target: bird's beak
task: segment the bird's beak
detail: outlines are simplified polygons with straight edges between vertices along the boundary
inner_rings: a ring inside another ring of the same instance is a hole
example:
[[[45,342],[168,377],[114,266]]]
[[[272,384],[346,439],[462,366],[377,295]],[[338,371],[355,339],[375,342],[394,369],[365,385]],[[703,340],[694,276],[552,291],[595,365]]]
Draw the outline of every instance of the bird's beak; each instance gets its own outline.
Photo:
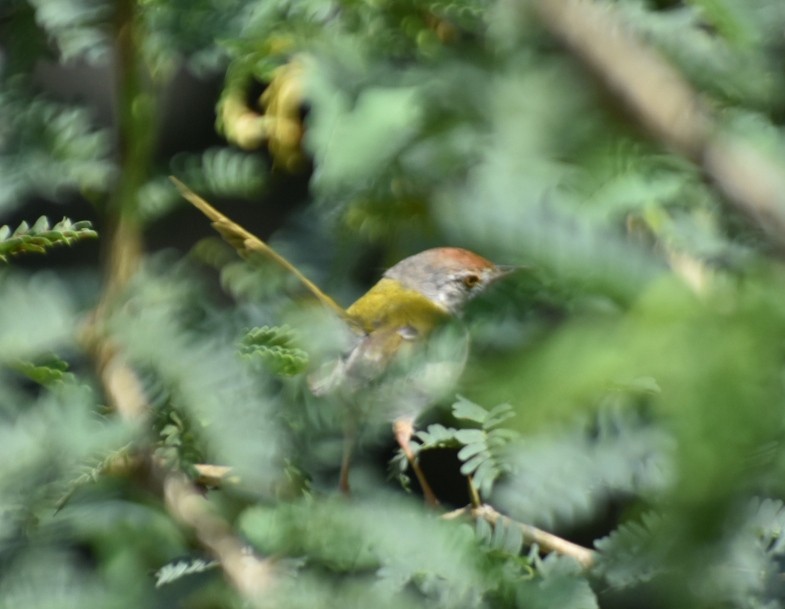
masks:
[[[520,271],[524,271],[531,270],[532,267],[525,265],[497,265],[494,280],[495,281],[516,272]]]

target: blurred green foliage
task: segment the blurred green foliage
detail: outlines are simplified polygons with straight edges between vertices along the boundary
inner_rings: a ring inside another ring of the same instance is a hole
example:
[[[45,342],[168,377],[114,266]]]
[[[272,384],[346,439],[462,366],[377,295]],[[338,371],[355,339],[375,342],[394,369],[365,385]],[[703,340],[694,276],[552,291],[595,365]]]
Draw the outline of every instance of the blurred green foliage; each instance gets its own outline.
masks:
[[[242,261],[210,239],[185,256],[171,250],[145,253],[133,278],[106,296],[100,278],[118,270],[96,258],[77,271],[58,266],[58,244],[76,247],[97,234],[87,221],[14,220],[0,229],[0,527],[0,607],[244,607],[247,602],[211,562],[194,531],[178,524],[141,462],[155,458],[196,478],[200,462],[230,466],[233,482],[205,493],[212,509],[260,556],[273,560],[277,580],[262,604],[279,607],[717,607],[783,607],[785,280],[780,254],[755,225],[728,206],[697,167],[654,142],[574,56],[548,33],[526,0],[299,0],[13,0],[0,8],[0,117],[0,172],[0,212],[19,216],[42,198],[53,204],[83,196],[107,226],[118,208],[144,230],[167,232],[173,242],[197,215],[182,210],[167,175],[173,172],[202,194],[246,201],[263,218],[282,172],[271,155],[227,145],[155,158],[150,142],[162,137],[165,97],[179,71],[225,79],[219,105],[238,93],[262,122],[257,91],[285,73],[276,69],[298,61],[294,115],[302,120],[301,150],[311,163],[296,179],[308,182],[307,204],[291,212],[269,241],[345,305],[398,259],[434,245],[462,245],[498,262],[528,266],[470,305],[464,319],[473,343],[459,386],[426,416],[413,446],[427,466],[429,455],[446,454],[460,486],[448,498],[472,494],[512,518],[493,525],[482,519],[441,520],[407,493],[406,461],[396,453],[391,468],[404,484],[385,478],[378,456],[389,429],[364,422],[351,500],[335,496],[346,411],[309,393],[307,375],[343,350],[341,325],[321,314],[289,276]],[[785,4],[778,0],[598,1],[678,69],[714,111],[719,126],[785,168],[785,33]],[[88,105],[56,97],[41,75],[80,63],[111,71],[119,84],[113,98],[121,124],[97,126]],[[99,302],[103,338],[133,369],[150,416],[130,421],[119,416],[94,360],[90,332]],[[527,543],[515,521],[536,525],[597,549],[597,563],[586,572],[570,556],[546,555]],[[114,50],[132,25],[131,53],[117,61]],[[32,269],[19,263],[30,250],[47,256]],[[100,230],[107,252],[125,235]]]

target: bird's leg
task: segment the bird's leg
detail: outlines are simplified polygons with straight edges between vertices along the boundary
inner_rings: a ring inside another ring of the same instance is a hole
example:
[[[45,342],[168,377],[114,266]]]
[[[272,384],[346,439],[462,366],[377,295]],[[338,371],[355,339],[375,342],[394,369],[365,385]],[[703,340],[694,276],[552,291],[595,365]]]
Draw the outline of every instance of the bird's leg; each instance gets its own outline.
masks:
[[[429,484],[422,471],[410,446],[410,441],[414,432],[413,421],[408,418],[403,418],[394,420],[393,427],[395,438],[405,455],[422,489],[425,500],[428,505],[434,507],[440,504]]]
[[[341,468],[339,482],[339,489],[346,496],[350,495],[350,489],[349,474],[351,463],[351,459],[356,439],[356,426],[352,423],[347,423],[345,427],[344,433],[343,456],[342,454]]]

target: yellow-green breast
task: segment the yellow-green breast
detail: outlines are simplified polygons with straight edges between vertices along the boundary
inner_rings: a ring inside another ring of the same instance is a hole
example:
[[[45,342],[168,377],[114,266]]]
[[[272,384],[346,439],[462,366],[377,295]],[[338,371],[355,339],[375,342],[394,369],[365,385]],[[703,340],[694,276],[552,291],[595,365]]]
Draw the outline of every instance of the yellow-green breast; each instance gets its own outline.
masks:
[[[389,330],[410,327],[420,336],[426,335],[440,323],[449,318],[449,312],[428,298],[416,291],[404,288],[396,279],[383,278],[366,293],[347,309],[347,314],[363,332],[370,334],[375,330],[382,329]]]

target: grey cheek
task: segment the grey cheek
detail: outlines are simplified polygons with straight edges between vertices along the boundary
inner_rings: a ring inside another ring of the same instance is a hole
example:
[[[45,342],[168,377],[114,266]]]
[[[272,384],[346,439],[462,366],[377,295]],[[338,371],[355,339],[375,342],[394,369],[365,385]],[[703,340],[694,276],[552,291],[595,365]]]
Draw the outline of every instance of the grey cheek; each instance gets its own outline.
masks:
[[[460,307],[464,300],[463,294],[457,290],[444,290],[439,297],[441,304],[451,312],[456,313]]]
[[[449,309],[452,309],[454,305],[454,300],[453,293],[448,290],[443,290],[439,293],[438,298],[439,302],[445,307]]]

